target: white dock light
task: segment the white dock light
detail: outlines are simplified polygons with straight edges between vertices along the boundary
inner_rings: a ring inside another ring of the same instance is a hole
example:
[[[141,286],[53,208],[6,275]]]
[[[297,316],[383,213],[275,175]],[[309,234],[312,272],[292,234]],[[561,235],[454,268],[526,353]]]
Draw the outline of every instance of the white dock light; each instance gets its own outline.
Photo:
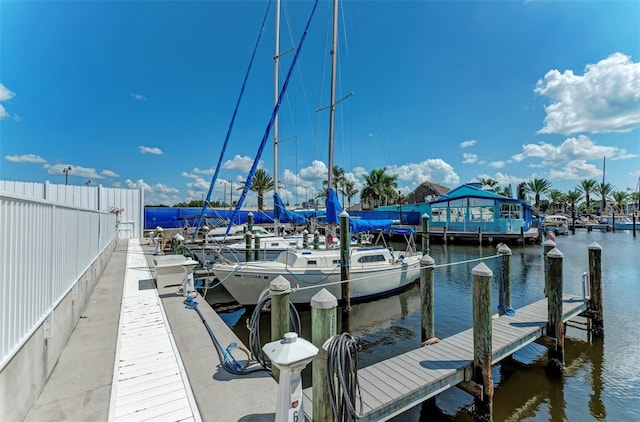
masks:
[[[304,420],[304,415],[302,399],[301,371],[307,366],[318,353],[318,348],[308,341],[299,337],[294,331],[284,334],[284,339],[265,344],[262,349],[274,365],[280,370],[278,403],[277,401],[275,421],[287,421],[291,422]]]

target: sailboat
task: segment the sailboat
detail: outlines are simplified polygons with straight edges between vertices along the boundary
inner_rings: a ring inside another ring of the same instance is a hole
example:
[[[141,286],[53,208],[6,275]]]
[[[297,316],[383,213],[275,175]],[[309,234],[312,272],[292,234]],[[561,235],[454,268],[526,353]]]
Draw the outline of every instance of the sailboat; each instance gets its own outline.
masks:
[[[342,299],[341,288],[341,249],[290,249],[280,253],[275,261],[264,261],[230,264],[226,263],[214,265],[212,270],[216,277],[233,297],[242,305],[255,305],[275,278],[281,276],[289,281],[294,290],[290,295],[290,300],[294,303],[309,303],[311,299],[320,289],[325,288],[338,298]],[[407,252],[395,252],[388,248],[379,246],[352,248],[349,254],[351,301],[355,302],[389,294],[405,288],[419,279],[421,254],[413,251]],[[333,166],[333,143],[336,78],[338,18],[338,1],[334,0],[333,7],[333,30],[330,115],[329,132],[329,166],[327,200],[327,222],[335,224],[341,208],[331,182],[331,170]],[[353,220],[349,224],[354,229],[361,221]],[[383,223],[391,225],[392,221]]]

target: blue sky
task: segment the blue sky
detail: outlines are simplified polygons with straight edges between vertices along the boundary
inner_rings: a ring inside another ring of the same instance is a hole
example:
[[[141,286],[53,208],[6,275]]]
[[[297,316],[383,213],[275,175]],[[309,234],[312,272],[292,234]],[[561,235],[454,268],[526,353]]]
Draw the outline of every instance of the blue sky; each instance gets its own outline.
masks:
[[[464,182],[491,177],[504,186],[541,177],[550,180],[553,188],[566,192],[586,178],[602,179],[603,159],[606,155],[606,180],[619,190],[636,189],[640,169],[640,1],[450,1],[345,1],[341,5],[337,98],[352,95],[337,106],[334,161],[361,188],[363,174],[384,167],[398,176],[399,187],[405,195],[427,180],[453,188]],[[147,204],[169,204],[203,197],[208,190],[268,2],[264,1],[204,1],[194,2],[92,1],[0,2],[0,179],[65,184],[64,168],[70,165],[69,184],[144,188]],[[295,68],[279,116],[279,175],[282,196],[293,205],[322,189],[328,154],[328,111],[316,111],[329,103],[331,2],[321,0]],[[229,200],[230,180],[236,190],[248,174],[273,108],[274,8],[272,4],[212,198]],[[313,4],[309,1],[282,1],[280,52],[296,47]],[[273,175],[273,147],[270,139],[260,165]],[[291,63],[292,51],[282,56],[280,86]],[[256,204],[250,194],[246,205]]]

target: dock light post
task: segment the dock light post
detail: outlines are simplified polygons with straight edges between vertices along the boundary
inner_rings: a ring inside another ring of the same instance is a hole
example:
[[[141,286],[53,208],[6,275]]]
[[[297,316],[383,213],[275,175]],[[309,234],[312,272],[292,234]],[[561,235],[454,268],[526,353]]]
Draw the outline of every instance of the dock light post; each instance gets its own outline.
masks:
[[[73,169],[72,168],[70,165],[66,167],[61,171],[65,174],[65,185],[68,185],[68,176],[69,172]]]

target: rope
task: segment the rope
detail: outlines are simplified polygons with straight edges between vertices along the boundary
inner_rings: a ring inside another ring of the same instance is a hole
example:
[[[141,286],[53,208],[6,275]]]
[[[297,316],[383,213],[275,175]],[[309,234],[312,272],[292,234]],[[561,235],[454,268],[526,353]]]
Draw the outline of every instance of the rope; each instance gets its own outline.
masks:
[[[215,346],[221,366],[228,372],[235,375],[244,375],[263,370],[263,367],[258,367],[248,370],[247,369],[251,362],[251,356],[249,350],[242,346],[238,346],[236,342],[231,343],[224,349],[207,322],[204,316],[198,307],[198,302],[194,300],[190,295],[184,300],[185,308],[190,309],[194,309],[197,313],[205,326]],[[245,365],[241,365],[235,358],[231,352],[235,349],[239,349],[247,355],[247,362]]]
[[[327,357],[327,382],[329,390],[329,399],[333,416],[333,421],[350,421],[354,419],[360,419],[362,416],[362,397],[357,375],[358,363],[357,357],[358,341],[348,333],[342,333],[342,334],[334,336],[326,343]],[[360,403],[356,411],[356,401]]]
[[[265,370],[271,372],[271,362],[264,353],[262,349],[260,330],[260,319],[263,309],[268,307],[271,301],[271,297],[267,294],[257,303],[250,318],[246,320],[246,325],[249,331],[249,348],[254,358],[261,366]],[[299,336],[301,333],[301,326],[299,314],[293,303],[290,303],[290,330],[296,332]]]

